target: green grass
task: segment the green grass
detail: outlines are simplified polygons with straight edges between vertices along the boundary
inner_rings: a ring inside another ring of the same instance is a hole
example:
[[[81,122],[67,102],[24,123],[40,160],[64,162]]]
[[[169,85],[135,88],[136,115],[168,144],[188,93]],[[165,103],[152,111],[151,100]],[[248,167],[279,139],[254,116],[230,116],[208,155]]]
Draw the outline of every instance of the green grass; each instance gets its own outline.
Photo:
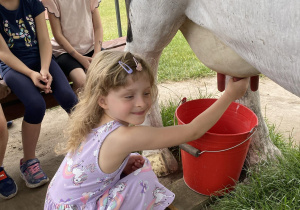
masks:
[[[217,74],[214,72],[200,62],[193,52],[185,39],[180,31],[179,31],[169,44],[163,51],[162,55],[159,62],[158,77],[158,82],[162,82],[170,80],[173,81],[181,81],[189,79],[193,79],[201,77],[213,76]]]
[[[115,8],[115,1],[109,0],[103,0],[100,4],[99,9],[101,18],[102,26],[103,24],[104,37],[104,41],[111,40],[119,37],[118,34],[117,22]],[[127,17],[126,13],[125,0],[120,0],[122,1],[119,1],[120,14],[122,29],[122,36],[126,36],[127,32]]]
[[[159,61],[158,80],[159,83],[169,81],[182,81],[188,79],[193,79],[203,77],[212,76],[216,75],[215,73],[201,63],[197,58],[189,46],[182,34],[178,32],[169,45],[165,48]],[[104,35],[104,41],[106,41],[118,38],[117,20],[116,19],[115,5],[114,1],[108,0],[104,0],[100,3],[99,10],[103,27]],[[122,29],[122,35],[126,37],[127,31],[127,17],[126,12],[125,1],[119,1],[120,13]],[[50,25],[48,20],[47,22],[49,33],[50,38],[53,38]]]

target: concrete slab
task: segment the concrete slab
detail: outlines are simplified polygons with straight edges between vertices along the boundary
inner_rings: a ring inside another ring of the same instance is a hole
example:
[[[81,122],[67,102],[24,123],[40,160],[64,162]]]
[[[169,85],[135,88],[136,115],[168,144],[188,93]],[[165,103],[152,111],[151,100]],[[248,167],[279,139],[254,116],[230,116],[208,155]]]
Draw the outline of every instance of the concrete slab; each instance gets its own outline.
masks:
[[[173,192],[175,193],[175,199],[172,204],[172,205],[168,207],[171,210],[197,210],[208,209],[207,205],[209,205],[212,201],[210,197],[210,196],[201,195],[201,194],[195,192],[188,187],[185,183],[183,179],[184,178],[181,178],[172,184],[172,185],[169,189]]]
[[[161,184],[162,184],[170,190],[175,193],[175,198],[173,202],[167,209],[168,210],[208,210],[210,209],[208,205],[213,202],[209,196],[202,195],[191,190],[185,183],[183,179],[183,174],[181,162],[179,162],[179,170],[176,172],[164,177],[159,177],[159,180]]]

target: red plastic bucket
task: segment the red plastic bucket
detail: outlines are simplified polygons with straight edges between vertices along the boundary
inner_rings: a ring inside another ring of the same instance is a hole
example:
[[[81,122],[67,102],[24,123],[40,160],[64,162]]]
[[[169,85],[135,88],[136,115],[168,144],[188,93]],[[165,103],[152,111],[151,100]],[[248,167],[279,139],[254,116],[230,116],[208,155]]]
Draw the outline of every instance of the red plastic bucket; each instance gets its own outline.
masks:
[[[240,104],[233,102],[215,125],[199,139],[186,143],[196,149],[200,154],[198,158],[185,151],[181,150],[182,159],[183,175],[184,180],[187,186],[198,193],[206,195],[221,195],[225,192],[232,190],[240,175],[249,147],[251,138],[258,123],[257,116],[248,108]],[[217,99],[199,99],[186,102],[180,105],[176,110],[175,114],[178,120],[178,124],[188,124],[198,115],[204,111],[214,103]]]

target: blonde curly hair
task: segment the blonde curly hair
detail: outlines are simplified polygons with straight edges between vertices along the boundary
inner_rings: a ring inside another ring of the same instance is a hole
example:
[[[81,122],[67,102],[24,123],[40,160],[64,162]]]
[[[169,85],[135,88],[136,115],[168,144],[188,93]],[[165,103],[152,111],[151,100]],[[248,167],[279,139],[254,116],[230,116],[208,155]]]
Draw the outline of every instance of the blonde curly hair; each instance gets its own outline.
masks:
[[[62,150],[65,152],[74,152],[85,139],[92,129],[99,125],[101,119],[105,111],[98,105],[98,99],[102,96],[107,96],[110,90],[116,90],[127,85],[127,78],[130,76],[134,82],[142,75],[147,75],[149,79],[151,87],[151,95],[154,102],[157,97],[157,88],[153,72],[145,61],[137,55],[134,55],[129,52],[115,51],[102,51],[95,56],[87,72],[87,76],[86,83],[83,89],[79,94],[79,102],[74,108],[65,131],[68,141],[66,147]],[[119,60],[127,65],[134,71],[130,74],[126,72],[119,63]],[[136,71],[136,64],[133,57],[142,65],[142,71]]]

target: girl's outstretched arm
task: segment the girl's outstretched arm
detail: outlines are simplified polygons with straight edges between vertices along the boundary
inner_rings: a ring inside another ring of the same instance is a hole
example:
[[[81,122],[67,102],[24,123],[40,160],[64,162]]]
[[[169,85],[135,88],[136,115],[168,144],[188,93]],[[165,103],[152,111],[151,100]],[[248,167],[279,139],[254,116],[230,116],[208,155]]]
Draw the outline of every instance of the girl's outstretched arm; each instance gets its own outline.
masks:
[[[103,29],[99,12],[98,7],[97,9],[96,7],[92,13],[92,17],[94,32],[94,53],[92,57],[94,57],[97,53],[101,51],[103,39]]]
[[[52,92],[51,89],[52,77],[50,73],[49,72],[49,68],[52,55],[52,45],[51,45],[48,31],[45,18],[45,12],[42,12],[42,13],[35,17],[36,29],[38,42],[41,61],[41,68],[40,73],[44,79],[46,86],[45,93],[49,93]]]
[[[29,68],[19,59],[11,52],[6,43],[2,35],[0,33],[0,60],[1,60],[7,65],[11,68],[25,75],[31,79],[35,85],[36,86],[41,89],[44,90],[46,89],[46,85],[42,84],[40,81],[46,82],[45,81],[39,73],[34,71]]]
[[[206,110],[195,118],[191,123],[183,125],[165,127],[157,128],[145,126],[133,127],[127,127],[121,128],[119,134],[123,140],[121,142],[121,146],[118,142],[119,147],[126,152],[131,151],[136,151],[156,149],[164,148],[177,145],[200,138],[203,135],[217,122],[232,102],[241,97],[242,97],[247,89],[249,81],[249,78],[234,82],[231,78],[227,85],[225,93],[212,105]]]
[[[208,131],[220,118],[233,101],[243,96],[248,86],[249,78],[233,82],[232,79],[228,82],[225,93],[212,105],[206,110],[196,117],[191,123],[183,125],[164,127],[157,128],[148,126],[134,126],[128,127],[122,126],[108,136],[101,147],[99,158],[99,165],[105,173],[111,173],[117,169],[121,164],[125,157],[133,151],[137,151],[159,149],[173,146],[198,139]]]
[[[81,55],[80,53],[76,51],[63,34],[62,31],[60,20],[59,18],[55,17],[55,15],[49,12],[48,15],[52,32],[54,37],[56,41],[63,49],[80,63],[87,70],[91,62],[92,58],[85,56]]]

